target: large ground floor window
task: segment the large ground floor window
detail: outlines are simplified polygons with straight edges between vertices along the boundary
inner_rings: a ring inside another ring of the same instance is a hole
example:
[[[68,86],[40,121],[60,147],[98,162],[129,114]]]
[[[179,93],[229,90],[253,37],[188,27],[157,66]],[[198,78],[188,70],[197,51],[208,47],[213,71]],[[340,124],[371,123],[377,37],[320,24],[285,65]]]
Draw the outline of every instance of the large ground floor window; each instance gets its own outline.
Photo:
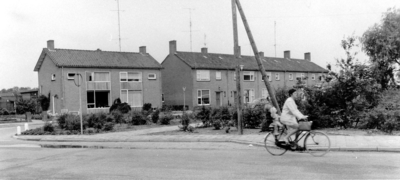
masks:
[[[198,105],[209,105],[210,103],[210,90],[198,90]]]
[[[142,107],[143,105],[143,100],[142,91],[128,90],[121,90],[121,94],[120,98],[122,102],[125,102],[129,104],[130,106],[135,107]]]
[[[245,89],[244,92],[244,103],[248,103],[253,101],[255,98],[255,96],[254,89]]]
[[[109,107],[110,91],[87,91],[87,107],[90,108],[102,108]]]

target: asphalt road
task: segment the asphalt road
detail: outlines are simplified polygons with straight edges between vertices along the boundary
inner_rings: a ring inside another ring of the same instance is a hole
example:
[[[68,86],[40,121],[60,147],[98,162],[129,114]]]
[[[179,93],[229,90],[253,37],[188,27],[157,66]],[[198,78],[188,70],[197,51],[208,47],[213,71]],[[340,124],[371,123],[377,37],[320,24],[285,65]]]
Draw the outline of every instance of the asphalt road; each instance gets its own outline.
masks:
[[[64,148],[60,149],[32,147],[0,147],[0,179],[268,179],[272,178],[283,179],[400,179],[400,163],[399,154],[393,153],[365,153],[349,152],[345,153],[331,152],[322,158],[313,157],[306,153],[294,153],[290,152],[280,157],[271,156],[263,148],[229,143],[217,143],[199,144],[187,143],[163,144],[164,148],[155,148],[147,142],[147,146],[131,144],[134,149],[103,149],[81,148]],[[190,148],[190,146],[197,147],[202,146],[205,148]]]
[[[305,153],[297,153],[289,152],[279,157],[272,156],[263,148],[246,144],[193,142],[195,143],[173,143],[169,142],[163,143],[84,143],[22,141],[11,138],[17,128],[0,128],[0,179],[272,179],[400,179],[400,153],[354,152],[330,152],[326,156],[318,158]],[[75,147],[86,146],[93,148],[42,148],[43,145],[55,147],[75,145]]]

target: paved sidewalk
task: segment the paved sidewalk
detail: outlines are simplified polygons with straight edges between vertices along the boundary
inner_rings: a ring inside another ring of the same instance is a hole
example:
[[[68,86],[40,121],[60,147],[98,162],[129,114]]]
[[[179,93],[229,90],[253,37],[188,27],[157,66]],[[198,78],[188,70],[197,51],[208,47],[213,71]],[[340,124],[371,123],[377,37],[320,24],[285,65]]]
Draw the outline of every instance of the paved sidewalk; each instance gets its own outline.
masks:
[[[178,126],[168,126],[166,127],[154,128],[132,131],[109,133],[90,135],[61,135],[25,136],[15,136],[13,137],[20,140],[37,141],[62,142],[228,142],[239,143],[258,146],[263,146],[263,141],[266,134],[236,135],[238,134],[214,135],[189,134],[185,135],[147,135],[151,133],[177,130]],[[400,152],[400,136],[353,136],[329,135],[331,142],[331,151],[370,151],[393,152]]]

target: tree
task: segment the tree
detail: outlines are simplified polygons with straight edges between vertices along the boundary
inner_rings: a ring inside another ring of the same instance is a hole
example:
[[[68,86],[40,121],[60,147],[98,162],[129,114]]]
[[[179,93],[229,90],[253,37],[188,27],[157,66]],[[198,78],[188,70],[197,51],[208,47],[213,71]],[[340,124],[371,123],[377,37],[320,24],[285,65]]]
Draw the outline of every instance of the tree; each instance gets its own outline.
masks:
[[[380,84],[381,84],[382,88],[386,89],[389,81],[394,81],[393,69],[394,71],[393,65],[396,64],[400,65],[400,9],[390,8],[387,12],[383,14],[380,24],[375,24],[366,31],[361,38],[363,49],[370,58],[373,65],[373,69],[375,76]]]
[[[328,98],[324,102],[331,111],[336,111],[338,116],[346,118],[345,121],[348,121],[347,117],[353,116],[357,114],[356,112],[376,106],[379,98],[378,96],[381,88],[378,84],[373,71],[374,67],[360,62],[355,58],[356,52],[352,52],[352,48],[356,45],[356,37],[349,37],[340,43],[346,54],[346,58],[338,59],[336,64],[339,69],[339,72],[333,72],[330,65],[328,65],[328,69],[330,70],[329,75],[335,78],[331,82],[331,88],[325,90],[325,94]]]

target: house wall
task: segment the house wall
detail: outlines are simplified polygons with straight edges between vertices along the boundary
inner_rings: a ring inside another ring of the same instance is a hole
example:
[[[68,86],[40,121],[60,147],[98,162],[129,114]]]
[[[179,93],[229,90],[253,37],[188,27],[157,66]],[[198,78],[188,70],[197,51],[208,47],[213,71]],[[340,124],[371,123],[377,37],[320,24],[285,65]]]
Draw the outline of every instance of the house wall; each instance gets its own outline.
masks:
[[[109,104],[111,106],[114,100],[120,97],[120,92],[121,88],[120,81],[120,72],[142,72],[142,87],[143,103],[151,103],[153,107],[162,107],[161,96],[162,89],[161,86],[161,71],[153,69],[111,69],[89,68],[64,68],[64,81],[65,103],[65,109],[68,109],[68,111],[79,111],[79,90],[74,81],[75,80],[68,80],[67,77],[68,73],[78,73],[82,74],[83,80],[82,86],[80,86],[82,95],[82,110],[83,114],[88,113],[87,102],[86,76],[86,72],[110,72],[110,78],[111,84]],[[148,74],[155,73],[157,78],[154,80],[148,79]]]
[[[54,112],[59,113],[61,110],[62,99],[61,98],[61,69],[56,66],[50,58],[46,55],[40,69],[39,69],[38,73],[39,95],[39,96],[43,94],[43,95],[48,96],[49,92],[51,96],[49,109],[52,113],[53,111],[53,106],[54,108]],[[51,80],[52,73],[53,74],[57,75],[56,76],[55,81]],[[53,102],[53,98],[56,94],[59,98],[54,98]]]
[[[183,94],[183,87],[186,87],[185,94],[185,104],[189,106],[190,110],[193,106],[193,78],[192,69],[180,59],[174,55],[169,54],[162,63],[163,69],[161,70],[162,74],[162,86],[164,97],[164,104],[169,105],[184,105]]]

